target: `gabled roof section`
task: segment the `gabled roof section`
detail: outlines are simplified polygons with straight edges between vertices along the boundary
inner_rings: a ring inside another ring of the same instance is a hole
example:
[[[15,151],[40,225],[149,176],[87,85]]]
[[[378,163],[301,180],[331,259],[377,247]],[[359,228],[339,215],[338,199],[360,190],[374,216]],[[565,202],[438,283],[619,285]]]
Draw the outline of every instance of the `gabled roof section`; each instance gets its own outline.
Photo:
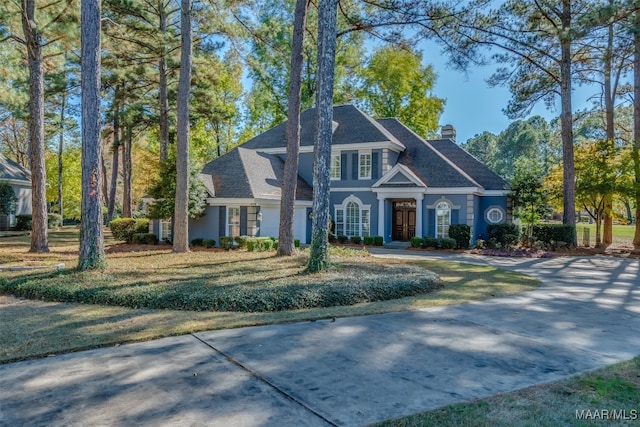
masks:
[[[401,153],[398,159],[398,163],[409,169],[424,183],[429,187],[447,188],[454,187],[480,187],[480,184],[476,182],[468,175],[447,159],[426,141],[412,131],[396,119],[381,119],[377,121],[382,125],[406,146],[406,150]]]
[[[26,185],[30,185],[31,181],[31,175],[29,171],[25,168],[16,162],[12,160],[1,154],[0,155],[0,181],[23,181]]]
[[[426,184],[408,168],[401,164],[397,164],[373,185],[372,188],[387,187],[426,187]]]
[[[443,155],[466,173],[475,181],[487,190],[507,190],[507,182],[483,163],[451,140],[449,139],[441,139],[428,142]]]
[[[244,198],[267,199],[281,199],[281,184],[284,174],[284,163],[282,159],[275,155],[263,153],[241,147],[238,147],[228,153],[208,163],[203,169],[202,174],[210,177],[213,193],[217,198]],[[301,200],[312,200],[312,189],[303,179],[298,176],[296,199]]]
[[[333,146],[368,143],[379,143],[386,142],[400,151],[404,148],[403,144],[399,141],[385,128],[353,105],[334,106],[333,119]],[[242,147],[249,149],[271,150],[280,148],[284,150],[286,146],[286,121],[244,143]],[[312,147],[314,143],[315,121],[315,107],[301,112],[301,147]]]

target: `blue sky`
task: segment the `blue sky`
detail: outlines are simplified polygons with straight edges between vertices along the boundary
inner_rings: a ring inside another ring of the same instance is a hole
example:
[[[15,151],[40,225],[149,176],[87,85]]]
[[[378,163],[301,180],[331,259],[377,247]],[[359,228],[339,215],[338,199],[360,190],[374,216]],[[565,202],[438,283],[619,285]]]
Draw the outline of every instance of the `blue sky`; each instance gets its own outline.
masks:
[[[438,76],[433,93],[438,97],[446,99],[445,109],[440,119],[440,125],[451,124],[457,129],[457,143],[463,143],[476,135],[486,131],[496,134],[507,128],[512,121],[501,111],[506,107],[511,96],[507,87],[489,87],[486,81],[496,67],[489,66],[470,69],[466,74],[447,67],[447,58],[441,55],[439,47],[433,44],[422,43],[417,47],[423,52],[423,63],[432,65]],[[572,99],[574,111],[581,110],[591,106],[590,96],[599,93],[597,88],[574,87],[574,95]],[[542,102],[533,109],[531,115],[540,115],[549,120],[558,116],[560,111],[558,100],[555,110],[548,110]]]

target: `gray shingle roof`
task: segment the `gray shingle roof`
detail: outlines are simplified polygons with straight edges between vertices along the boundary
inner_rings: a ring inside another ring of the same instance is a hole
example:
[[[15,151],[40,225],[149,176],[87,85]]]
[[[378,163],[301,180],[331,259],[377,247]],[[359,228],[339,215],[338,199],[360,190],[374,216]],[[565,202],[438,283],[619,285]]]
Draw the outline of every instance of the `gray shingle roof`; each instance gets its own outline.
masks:
[[[442,139],[438,140],[428,141],[433,147],[454,163],[474,180],[480,184],[486,190],[503,190],[507,189],[507,182],[483,163],[458,145],[450,139]]]
[[[284,161],[278,156],[259,152],[240,146],[226,154],[208,163],[203,169],[202,174],[210,175],[215,192],[215,197],[222,198],[244,198],[281,199],[281,184],[284,173]],[[302,178],[298,177],[298,181],[296,197],[299,200],[312,200],[312,189]]]
[[[388,141],[392,141],[400,146],[403,146],[394,136],[378,123],[353,105],[334,106],[334,122],[333,145]],[[267,131],[244,143],[242,147],[253,149],[263,149],[285,147],[286,143],[285,134],[287,121]],[[314,142],[315,118],[315,107],[301,112],[301,146],[312,146]]]
[[[31,176],[30,172],[19,164],[14,161],[9,159],[0,153],[0,181],[11,180],[19,181],[23,181],[27,184],[30,184],[31,180],[30,178]]]
[[[381,119],[377,121],[382,125],[406,146],[406,150],[401,153],[398,159],[398,163],[402,164],[410,169],[429,187],[440,187],[444,188],[457,187],[475,187],[478,183],[471,181],[446,160],[442,158],[434,148],[426,141],[417,135],[396,119]]]

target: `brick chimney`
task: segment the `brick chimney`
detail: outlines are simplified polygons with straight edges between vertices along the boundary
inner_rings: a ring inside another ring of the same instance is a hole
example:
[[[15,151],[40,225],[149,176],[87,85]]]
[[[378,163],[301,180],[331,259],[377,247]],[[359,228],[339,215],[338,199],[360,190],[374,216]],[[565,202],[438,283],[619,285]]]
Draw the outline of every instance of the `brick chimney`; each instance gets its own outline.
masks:
[[[455,142],[456,140],[456,131],[453,125],[447,124],[442,127],[441,131],[441,135],[442,139],[450,139]]]

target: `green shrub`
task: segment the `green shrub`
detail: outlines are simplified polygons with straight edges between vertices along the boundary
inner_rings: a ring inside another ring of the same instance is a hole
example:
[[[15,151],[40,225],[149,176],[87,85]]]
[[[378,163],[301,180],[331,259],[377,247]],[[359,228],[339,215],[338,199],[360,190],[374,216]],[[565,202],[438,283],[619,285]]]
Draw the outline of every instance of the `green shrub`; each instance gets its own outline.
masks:
[[[195,238],[191,240],[191,246],[204,246],[204,239],[202,238]]]
[[[261,251],[268,251],[273,249],[274,244],[274,240],[269,237],[264,237],[262,238],[258,238],[259,246]]]
[[[373,242],[374,246],[383,246],[384,242],[384,240],[383,236],[374,236],[374,238]]]
[[[300,243],[301,243],[299,239],[294,239],[294,247],[296,248],[300,248]],[[277,249],[277,240],[276,243],[275,249]]]
[[[132,236],[132,243],[137,244],[154,244],[154,245],[158,243],[158,239],[156,235],[152,233],[134,233]]]
[[[350,242],[357,245],[361,243],[362,242],[362,238],[359,236],[353,236],[350,238]]]
[[[449,238],[440,238],[442,239],[437,239],[439,240],[438,247],[444,249],[456,249],[457,243],[455,239]]]
[[[233,248],[234,240],[234,238],[230,236],[223,236],[221,237],[220,238],[220,247],[226,250],[229,250]]]
[[[438,248],[439,246],[439,242],[437,238],[427,236],[423,238],[423,241],[424,247],[431,248]]]
[[[469,247],[471,236],[471,229],[469,225],[465,224],[453,224],[449,226],[449,237],[456,241],[456,249],[468,249]]]
[[[150,220],[147,218],[139,218],[135,219],[135,233],[148,233],[149,231],[149,226]]]
[[[0,182],[0,213],[7,214],[15,214],[17,206],[17,198],[14,190],[12,186],[6,183]]]
[[[248,236],[236,236],[234,239],[234,240],[237,244],[238,248],[246,248],[246,241],[251,238]]]
[[[113,275],[98,275],[91,277],[71,269],[36,275],[28,280],[18,277],[0,277],[0,292],[35,299],[76,302],[142,308],[200,311],[228,311],[251,312],[293,310],[320,307],[342,306],[368,302],[394,299],[423,294],[442,288],[442,280],[435,274],[418,265],[393,266],[394,275],[378,276],[379,268],[372,269],[358,259],[367,253],[346,248],[338,248],[339,256],[359,257],[345,260],[347,270],[311,275],[301,273],[298,278],[274,278],[266,282],[254,282],[248,277],[243,280],[232,278],[231,284],[223,284],[214,278],[206,278],[189,276],[177,281],[147,281],[143,278],[135,278],[134,286],[126,286],[114,281]],[[261,268],[260,261],[253,260],[251,265]]]
[[[489,242],[492,238],[503,247],[507,247],[515,244],[518,240],[519,231],[517,225],[512,223],[500,223],[496,224],[489,224],[487,228],[488,236],[488,240]]]
[[[277,248],[277,240],[271,237],[248,237],[244,239],[245,243],[246,250],[250,252],[267,251]]]
[[[567,246],[569,242],[574,242],[574,229],[571,225],[555,224],[538,224],[533,226],[533,239],[537,241],[544,242],[545,244],[549,244],[554,247],[560,247]],[[564,243],[564,245],[558,244],[560,243]]]
[[[217,242],[213,239],[203,239],[202,241],[202,245],[207,248],[211,248],[215,247],[216,243]]]
[[[424,240],[422,237],[415,236],[410,239],[411,246],[415,248],[419,248],[423,246]]]
[[[374,239],[374,237],[372,236],[364,236],[363,241],[365,245],[369,245],[369,246],[373,245]]]
[[[486,248],[486,244],[485,240],[481,239],[477,239],[475,244],[475,248],[478,249],[484,249]]]
[[[28,215],[24,214],[25,215],[17,215],[16,218],[16,224],[15,229],[19,231],[24,231],[31,230],[32,228],[32,215]]]
[[[259,245],[257,239],[253,238],[248,238],[244,240],[244,247],[250,252],[258,251],[259,249]]]
[[[54,214],[50,213],[48,215],[47,221],[48,225],[47,223],[49,229],[58,228],[62,225],[62,216],[58,214]]]
[[[119,240],[125,241],[130,244],[136,231],[136,220],[132,218],[119,218],[111,221],[109,225],[114,239]]]
[[[338,243],[343,244],[347,242],[349,238],[345,235],[340,235],[336,237],[338,238],[337,239]]]

